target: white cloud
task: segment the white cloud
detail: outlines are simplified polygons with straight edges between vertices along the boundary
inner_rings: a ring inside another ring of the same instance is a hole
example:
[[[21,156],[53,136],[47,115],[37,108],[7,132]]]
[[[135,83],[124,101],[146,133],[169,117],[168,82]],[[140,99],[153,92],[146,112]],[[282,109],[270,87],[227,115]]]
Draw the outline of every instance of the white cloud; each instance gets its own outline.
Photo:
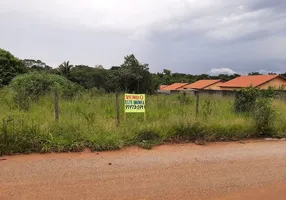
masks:
[[[225,68],[221,67],[223,68],[215,68],[211,69],[210,73],[213,74],[217,75],[220,74],[228,74],[229,75],[237,73],[233,70],[229,68]]]

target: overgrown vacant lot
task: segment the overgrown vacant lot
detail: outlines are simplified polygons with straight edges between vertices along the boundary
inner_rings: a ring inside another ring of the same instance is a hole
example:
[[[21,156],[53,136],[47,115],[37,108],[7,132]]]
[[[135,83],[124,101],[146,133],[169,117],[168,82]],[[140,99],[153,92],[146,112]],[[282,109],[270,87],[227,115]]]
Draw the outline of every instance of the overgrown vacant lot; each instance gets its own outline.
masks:
[[[13,101],[13,96],[8,89],[0,89],[0,150],[2,154],[24,153],[37,152],[50,152],[81,151],[85,148],[89,148],[94,151],[118,149],[123,146],[134,145],[139,145],[145,148],[149,148],[153,145],[168,141],[176,142],[179,141],[193,141],[197,139],[202,139],[207,141],[228,140],[237,140],[247,138],[253,138],[265,135],[260,135],[257,126],[251,114],[236,114],[234,111],[234,98],[217,96],[200,96],[199,113],[197,119],[195,111],[196,103],[195,96],[173,95],[156,95],[146,96],[147,104],[146,122],[142,114],[127,114],[126,122],[122,120],[124,111],[123,102],[123,93],[120,97],[121,115],[121,124],[117,127],[116,117],[115,94],[103,94],[96,92],[87,92],[70,100],[60,99],[59,103],[60,107],[60,118],[59,123],[55,123],[54,112],[54,96],[50,94],[40,98],[38,102],[32,103],[30,108],[26,111],[20,110]],[[275,118],[273,121],[273,129],[266,135],[275,137],[286,137],[286,102],[281,100],[273,100],[273,107],[275,111]]]

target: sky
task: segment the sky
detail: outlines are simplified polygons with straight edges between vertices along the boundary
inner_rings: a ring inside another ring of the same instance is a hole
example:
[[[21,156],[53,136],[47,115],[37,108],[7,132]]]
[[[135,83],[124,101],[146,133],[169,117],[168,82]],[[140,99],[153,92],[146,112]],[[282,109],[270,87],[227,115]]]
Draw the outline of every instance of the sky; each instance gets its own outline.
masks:
[[[126,55],[133,53],[141,63],[148,63],[151,72],[160,72],[164,69],[169,69],[173,72],[196,74],[204,73],[215,74],[224,73],[228,74],[237,73],[244,74],[248,72],[258,71],[263,73],[272,72],[286,72],[286,0],[280,0],[80,0],[0,0],[0,48],[4,48],[19,58],[40,59],[55,68],[64,61],[69,61],[73,64],[84,64],[92,66],[101,64],[106,68],[122,64]]]

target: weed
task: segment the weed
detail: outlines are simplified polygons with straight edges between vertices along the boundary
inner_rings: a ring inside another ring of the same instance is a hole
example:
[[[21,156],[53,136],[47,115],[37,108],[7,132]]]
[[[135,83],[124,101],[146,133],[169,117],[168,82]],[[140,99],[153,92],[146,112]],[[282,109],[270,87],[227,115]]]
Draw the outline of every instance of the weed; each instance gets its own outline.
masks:
[[[203,115],[205,119],[208,119],[208,116],[210,116],[212,112],[211,101],[210,100],[206,100],[202,106],[202,109]]]
[[[275,118],[275,112],[272,106],[272,100],[269,98],[261,98],[257,99],[253,115],[254,120],[259,136],[272,136],[272,134],[274,130],[273,126]]]
[[[177,142],[202,140],[209,141],[216,141],[239,140],[254,137],[269,136],[286,137],[286,127],[285,123],[286,115],[285,101],[274,99],[273,105],[262,103],[259,96],[248,115],[238,115],[233,111],[234,98],[230,97],[200,95],[200,106],[198,118],[195,114],[195,104],[194,97],[182,94],[182,99],[190,99],[179,101],[177,95],[155,95],[147,96],[148,103],[147,114],[147,121],[143,120],[143,114],[128,114],[126,120],[121,122],[119,128],[116,123],[115,95],[87,92],[77,95],[72,99],[67,99],[61,96],[59,100],[60,114],[60,122],[56,123],[54,117],[54,101],[52,93],[39,97],[37,102],[31,101],[27,111],[18,108],[13,100],[15,93],[8,88],[2,88],[0,92],[0,154],[6,154],[41,152],[71,152],[81,151],[88,147],[93,151],[116,150],[124,146],[135,145],[148,149],[165,141],[173,141]],[[124,99],[121,93],[120,98],[120,116],[124,115]],[[274,114],[271,109],[275,110]]]
[[[178,101],[179,99],[180,104],[185,105],[187,105],[191,103],[191,98],[188,96],[187,96],[186,92],[184,92],[178,96]]]
[[[161,142],[161,138],[159,134],[156,132],[152,130],[141,130],[143,131],[139,131],[136,137],[135,142],[136,144],[145,149],[150,149],[155,145],[160,143]]]

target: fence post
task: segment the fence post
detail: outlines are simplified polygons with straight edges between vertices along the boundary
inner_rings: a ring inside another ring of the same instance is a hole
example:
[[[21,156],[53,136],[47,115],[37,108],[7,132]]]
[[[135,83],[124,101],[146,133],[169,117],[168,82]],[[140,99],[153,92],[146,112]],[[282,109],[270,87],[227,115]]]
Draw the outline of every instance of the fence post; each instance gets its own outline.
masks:
[[[116,92],[116,105],[117,119],[117,126],[121,125],[120,124],[120,110],[119,99],[119,95],[117,90]]]
[[[59,120],[59,103],[58,90],[56,89],[54,93],[54,99],[55,113],[55,121],[58,122]]]
[[[196,98],[196,117],[198,117],[199,109],[199,92],[197,91],[195,92]]]

